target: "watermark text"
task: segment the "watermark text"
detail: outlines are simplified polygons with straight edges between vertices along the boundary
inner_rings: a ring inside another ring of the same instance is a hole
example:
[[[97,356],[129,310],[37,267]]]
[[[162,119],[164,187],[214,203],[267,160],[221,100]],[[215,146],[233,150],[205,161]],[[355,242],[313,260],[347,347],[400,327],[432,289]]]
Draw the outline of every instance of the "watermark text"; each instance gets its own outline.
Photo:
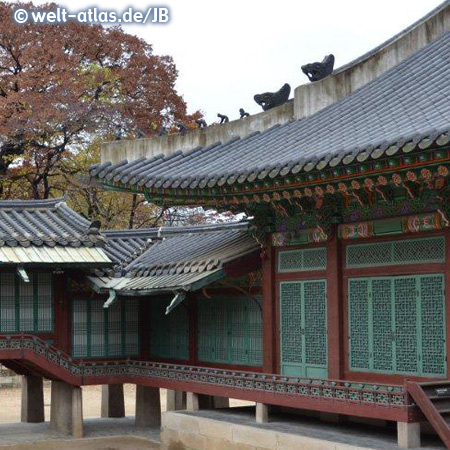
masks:
[[[22,8],[16,9],[13,13],[13,19],[18,24],[25,24],[30,22],[38,24],[64,24],[71,20],[81,23],[118,24],[161,24],[168,23],[170,19],[169,7],[156,7],[149,7],[144,10],[138,10],[131,7],[121,12],[110,10],[102,10],[96,7],[92,7],[82,11],[72,12],[63,7],[58,7],[51,10],[28,9]]]

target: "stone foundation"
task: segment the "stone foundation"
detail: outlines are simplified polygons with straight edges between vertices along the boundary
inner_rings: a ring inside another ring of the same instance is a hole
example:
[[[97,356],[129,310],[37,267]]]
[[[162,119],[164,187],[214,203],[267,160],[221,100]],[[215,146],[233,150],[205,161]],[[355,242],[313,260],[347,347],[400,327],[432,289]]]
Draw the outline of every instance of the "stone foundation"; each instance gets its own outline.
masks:
[[[268,429],[206,418],[178,412],[167,412],[162,415],[161,441],[163,450],[292,450],[358,450],[363,447],[330,441]],[[363,448],[367,450],[372,450],[368,447]]]

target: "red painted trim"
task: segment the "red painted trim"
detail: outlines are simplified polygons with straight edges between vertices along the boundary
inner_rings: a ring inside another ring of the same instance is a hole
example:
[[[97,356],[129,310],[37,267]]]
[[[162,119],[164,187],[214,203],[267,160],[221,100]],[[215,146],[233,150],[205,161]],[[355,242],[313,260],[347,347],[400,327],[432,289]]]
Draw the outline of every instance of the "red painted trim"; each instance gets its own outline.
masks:
[[[342,285],[341,244],[337,236],[337,229],[335,228],[331,238],[327,245],[327,270],[326,274],[327,286],[327,310],[328,332],[328,378],[342,379],[344,353],[343,330],[343,310],[342,306],[343,300]]]
[[[261,250],[259,249],[251,254],[243,257],[232,263],[228,265],[225,269],[227,276],[234,277],[239,277],[261,268],[261,255],[260,257]]]
[[[275,351],[278,338],[276,328],[277,318],[275,310],[274,281],[274,273],[276,265],[276,257],[275,252],[271,244],[271,236],[267,233],[266,238],[265,256],[262,262],[263,271],[262,290],[262,298],[263,296],[262,309],[263,337],[263,371],[269,373],[276,373],[276,355]]]
[[[411,413],[408,408],[402,407],[389,407],[359,402],[319,399],[294,396],[287,394],[282,396],[273,392],[265,391],[249,391],[242,389],[231,387],[227,388],[207,384],[186,382],[177,380],[141,377],[135,376],[131,381],[129,377],[83,377],[83,385],[98,384],[127,383],[135,383],[140,385],[192,392],[200,394],[225,397],[287,407],[342,414],[360,417],[375,418],[396,421],[401,421],[406,422],[410,421]]]
[[[445,446],[448,450],[450,447],[450,429],[446,421],[420,385],[414,382],[407,382],[407,389],[409,393],[416,402],[441,439],[444,443]]]
[[[379,373],[367,372],[358,372],[346,370],[343,375],[343,379],[356,382],[363,383],[389,384],[396,385],[402,385],[409,381],[425,382],[430,381],[437,382],[435,381],[443,380],[439,378],[421,377],[410,375],[395,375]]]
[[[323,279],[327,278],[328,271],[320,270],[321,271],[316,270],[318,271],[298,272],[280,273],[276,273],[275,277],[276,281],[289,281],[312,280]]]
[[[394,235],[378,236],[366,238],[350,239],[345,240],[341,240],[344,246],[356,244],[373,243],[394,241],[401,240],[406,240],[444,235],[445,231],[443,230],[435,230],[433,231],[429,231],[417,233],[405,233]],[[397,216],[399,218],[406,216]]]
[[[433,273],[443,273],[446,269],[446,265],[442,263],[442,264],[431,263],[429,264],[414,264],[399,266],[376,267],[352,269],[344,269],[344,280],[349,278],[387,276],[396,276],[420,274]]]

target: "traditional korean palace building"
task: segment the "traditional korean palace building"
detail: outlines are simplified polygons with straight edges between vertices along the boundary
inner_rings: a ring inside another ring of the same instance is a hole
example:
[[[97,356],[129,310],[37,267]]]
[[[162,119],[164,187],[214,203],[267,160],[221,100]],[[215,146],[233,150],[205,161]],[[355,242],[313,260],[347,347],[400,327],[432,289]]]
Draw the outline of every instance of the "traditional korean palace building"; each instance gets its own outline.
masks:
[[[180,135],[104,144],[101,162],[90,169],[90,177],[106,189],[144,195],[148,201],[167,206],[199,206],[248,215],[248,222],[174,229],[102,231],[72,212],[62,199],[33,202],[0,202],[0,358],[5,365],[26,376],[24,384],[23,420],[39,420],[28,399],[39,399],[39,376],[53,379],[52,426],[80,434],[80,385],[105,384],[105,416],[123,414],[115,399],[123,383],[137,383],[136,423],[150,424],[159,418],[159,388],[169,389],[169,409],[191,409],[226,405],[229,398],[256,402],[256,421],[267,422],[269,408],[298,410],[338,419],[374,419],[397,423],[399,447],[420,447],[420,422],[428,421],[450,449],[450,318],[450,5],[447,1],[418,22],[365,55],[319,81],[297,87],[292,101],[256,115]]]

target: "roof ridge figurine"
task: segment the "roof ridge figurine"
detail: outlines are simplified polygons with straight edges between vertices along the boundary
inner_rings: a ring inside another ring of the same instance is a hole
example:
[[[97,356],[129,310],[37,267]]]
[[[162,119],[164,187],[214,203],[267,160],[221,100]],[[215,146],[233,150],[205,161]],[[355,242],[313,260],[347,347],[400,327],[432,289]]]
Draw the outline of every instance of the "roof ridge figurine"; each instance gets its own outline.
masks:
[[[229,122],[229,120],[228,116],[220,114],[219,112],[217,115],[220,119],[220,124],[227,123]]]
[[[240,119],[242,119],[250,116],[251,115],[242,108],[240,108],[239,111],[240,115]]]
[[[330,54],[325,56],[322,62],[316,62],[304,65],[301,68],[303,72],[308,78],[312,82],[318,81],[325,78],[333,73],[334,64],[335,62],[335,58],[333,54]]]
[[[263,109],[265,111],[275,107],[280,106],[287,102],[290,94],[291,88],[289,84],[285,83],[278,91],[273,93],[269,92],[264,93],[260,94],[256,94],[254,97],[255,102],[259,104]]]

